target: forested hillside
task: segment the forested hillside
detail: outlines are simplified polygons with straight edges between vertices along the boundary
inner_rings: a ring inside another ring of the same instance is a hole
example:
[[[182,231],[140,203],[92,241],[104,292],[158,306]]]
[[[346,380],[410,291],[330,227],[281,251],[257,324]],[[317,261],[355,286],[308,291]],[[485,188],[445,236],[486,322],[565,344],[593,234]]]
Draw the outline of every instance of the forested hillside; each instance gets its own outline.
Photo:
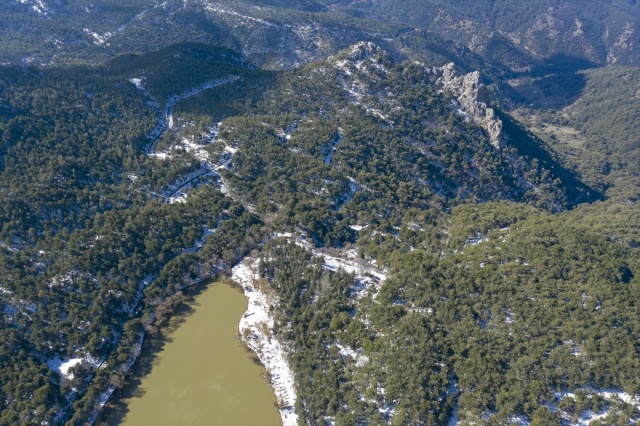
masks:
[[[582,72],[570,73],[530,80],[518,85],[517,89],[526,96],[533,94],[534,104],[520,106],[511,112],[521,123],[546,142],[548,147],[556,152],[562,164],[578,173],[586,183],[606,194],[607,202],[580,206],[575,213],[579,223],[598,229],[613,239],[620,240],[636,248],[640,242],[637,223],[640,216],[640,155],[638,130],[638,100],[637,93],[640,88],[637,68],[625,67],[610,67]]]
[[[353,276],[322,270],[323,259],[314,257],[310,251],[285,242],[274,242],[264,248],[262,273],[282,299],[280,331],[294,346],[293,364],[300,375],[298,383],[300,417],[310,424],[347,424],[391,422],[395,424],[446,424],[454,409],[462,424],[523,424],[560,424],[561,417],[577,419],[587,409],[597,413],[614,406],[602,424],[628,424],[640,414],[635,407],[598,397],[598,389],[620,389],[632,395],[639,393],[637,352],[638,316],[633,306],[638,288],[638,261],[627,249],[577,228],[562,226],[564,218],[510,204],[490,204],[480,207],[465,206],[454,210],[448,241],[437,248],[446,254],[434,254],[433,240],[418,242],[412,251],[401,236],[393,252],[377,252],[378,265],[387,264],[390,270],[383,286],[362,292]],[[579,403],[566,390],[587,389]],[[360,255],[367,255],[367,246],[361,246]]]
[[[435,296],[415,278],[396,278],[394,270],[409,272],[402,264],[422,252],[437,264],[456,258],[467,236],[484,235],[490,228],[474,229],[450,220],[449,209],[457,205],[504,199],[558,212],[598,195],[546,156],[535,159],[525,146],[544,153],[544,144],[513,124],[505,125],[504,147],[493,146],[482,127],[456,108],[455,93],[443,89],[438,70],[419,63],[396,64],[382,49],[362,43],[325,62],[312,63],[298,71],[276,74],[253,70],[232,52],[187,44],[144,56],[121,57],[100,67],[83,68],[84,77],[76,78],[78,69],[5,69],[2,131],[3,149],[3,289],[5,349],[2,368],[5,422],[82,420],[92,415],[99,393],[119,382],[144,332],[153,333],[179,298],[181,286],[224,270],[274,230],[303,232],[318,246],[341,248],[355,243],[361,255],[391,269],[390,278],[373,302],[358,301],[358,309],[375,316],[378,303],[389,303],[398,322],[406,310],[432,314],[435,308],[414,301]],[[457,396],[448,391],[454,378],[464,384],[455,368],[455,357],[450,348],[438,356],[432,345],[449,347],[461,332],[451,328],[432,343],[419,345],[425,356],[440,358],[446,367],[406,390],[401,374],[378,377],[375,368],[357,380],[383,380],[379,387],[397,390],[378,404],[400,407],[376,418],[376,404],[345,403],[354,395],[340,391],[320,418],[326,403],[312,399],[297,409],[311,423],[327,416],[350,424],[350,419],[440,422],[449,417]],[[348,298],[354,277],[340,275],[322,286],[347,296],[326,314],[356,351],[360,351],[367,331],[362,337],[350,336],[354,302]],[[471,413],[503,410],[504,415],[533,415],[536,405],[501,407],[496,399],[505,383],[483,384],[488,399],[482,404],[468,405],[462,392],[458,404]],[[616,387],[632,393],[636,389],[626,381],[597,382],[548,378],[539,397],[574,386]],[[24,380],[55,359],[83,359],[65,380],[49,372],[48,379]],[[294,323],[282,337],[292,340],[293,368],[304,372],[309,354],[293,342],[316,335]],[[612,276],[630,287],[635,265],[621,247],[617,265],[611,266]],[[297,303],[295,291],[282,292],[283,314],[296,316]],[[421,316],[406,332],[415,339],[435,326]],[[300,380],[299,391],[313,399],[319,382]],[[351,371],[330,357],[326,366],[340,376]],[[365,355],[372,365],[385,365],[384,350]],[[425,295],[406,295],[408,281],[421,288]],[[478,316],[507,301],[486,301]],[[540,212],[523,210],[506,216],[539,217]],[[542,232],[537,218],[522,232]],[[230,81],[196,94],[209,81]],[[409,392],[418,392],[423,403],[393,402],[413,399]],[[464,286],[446,270],[438,274]],[[381,319],[395,333],[405,329]],[[514,358],[498,362],[506,372]],[[191,89],[193,96],[171,105]],[[339,378],[352,389],[359,382]],[[580,256],[581,244],[568,257]],[[383,342],[370,341],[371,347],[383,347]],[[265,265],[275,275],[279,267]],[[515,312],[523,306],[502,307]],[[514,257],[515,247],[503,250]],[[545,283],[553,278],[534,276]],[[614,250],[603,240],[603,250]],[[500,349],[511,355],[511,345]],[[294,277],[291,285],[303,285]]]
[[[199,160],[185,151],[168,162],[146,155],[157,120],[153,102],[130,81],[126,72],[140,72],[157,100],[207,79],[252,71],[238,65],[229,52],[188,46],[163,52],[161,63],[172,57],[172,78],[155,67],[157,56],[141,62],[129,61],[126,70],[116,61],[105,67],[44,70],[9,68],[2,69],[2,117],[0,121],[3,167],[0,173],[1,217],[0,265],[3,279],[0,283],[3,320],[0,326],[4,341],[0,358],[2,422],[8,424],[64,421],[72,414],[67,403],[84,394],[86,402],[79,401],[75,413],[81,424],[94,409],[96,395],[111,383],[117,385],[122,367],[132,360],[145,328],[152,330],[161,313],[153,308],[162,305],[184,285],[212,274],[227,247],[205,237],[217,229],[216,237],[241,247],[243,239],[252,237],[249,228],[260,223],[256,217],[245,214],[243,207],[209,185],[193,193],[187,203],[166,204],[166,198],[186,176],[202,168]],[[62,380],[45,367],[54,358],[84,360],[73,372],[73,379]],[[197,253],[204,244],[207,261],[203,262]],[[200,66],[196,69],[191,66],[196,57]]]
[[[12,0],[0,4],[0,327],[0,424],[90,424],[116,387],[121,386],[145,339],[155,336],[181,301],[186,287],[251,264],[275,327],[262,330],[268,339],[278,339],[294,375],[297,400],[288,407],[301,424],[486,425],[634,425],[640,420],[640,313],[640,185],[637,111],[640,86],[637,68],[599,65],[637,65],[637,2],[510,1],[480,2],[294,1],[86,1]]]

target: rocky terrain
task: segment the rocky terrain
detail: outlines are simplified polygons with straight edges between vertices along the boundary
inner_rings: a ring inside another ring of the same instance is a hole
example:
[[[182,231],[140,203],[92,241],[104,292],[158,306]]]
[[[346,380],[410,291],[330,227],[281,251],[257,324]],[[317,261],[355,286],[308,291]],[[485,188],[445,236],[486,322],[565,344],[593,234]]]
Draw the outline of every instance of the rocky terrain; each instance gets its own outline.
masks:
[[[10,0],[0,4],[0,307],[0,423],[82,424],[92,421],[109,396],[123,382],[145,339],[154,337],[181,300],[181,289],[212,276],[230,276],[241,284],[251,305],[239,326],[241,336],[266,364],[285,424],[377,424],[632,425],[638,422],[637,340],[640,320],[635,309],[639,273],[637,112],[638,4],[634,1],[493,2],[268,0],[137,0],[129,2],[70,0]]]

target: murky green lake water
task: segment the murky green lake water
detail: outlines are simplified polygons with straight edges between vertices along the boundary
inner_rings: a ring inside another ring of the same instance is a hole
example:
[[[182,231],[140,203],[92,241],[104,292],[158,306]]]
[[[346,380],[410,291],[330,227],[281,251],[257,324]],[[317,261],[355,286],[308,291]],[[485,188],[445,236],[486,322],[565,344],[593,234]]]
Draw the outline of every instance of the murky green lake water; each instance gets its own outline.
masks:
[[[198,291],[165,330],[163,341],[155,345],[147,346],[132,371],[134,376],[121,391],[117,393],[98,421],[111,425],[139,426],[148,425],[158,426],[171,425],[230,425],[281,425],[273,391],[264,377],[265,370],[250,359],[246,350],[235,335],[240,318],[246,309],[246,300],[241,291],[223,283],[214,283]]]

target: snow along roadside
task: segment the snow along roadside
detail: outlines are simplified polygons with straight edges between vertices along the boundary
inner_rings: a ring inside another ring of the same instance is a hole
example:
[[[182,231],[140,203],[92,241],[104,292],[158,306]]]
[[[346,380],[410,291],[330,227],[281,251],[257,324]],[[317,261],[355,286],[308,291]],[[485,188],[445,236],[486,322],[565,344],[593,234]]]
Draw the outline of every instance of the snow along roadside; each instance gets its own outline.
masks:
[[[271,304],[268,297],[258,286],[259,278],[257,271],[258,261],[248,257],[232,268],[232,280],[241,285],[248,300],[248,307],[246,312],[240,320],[239,328],[240,336],[250,349],[256,353],[259,359],[265,367],[270,376],[270,381],[277,399],[283,426],[297,426],[298,418],[294,410],[296,398],[294,375],[288,363],[286,353],[282,345],[273,334],[272,330],[274,322],[269,310]]]

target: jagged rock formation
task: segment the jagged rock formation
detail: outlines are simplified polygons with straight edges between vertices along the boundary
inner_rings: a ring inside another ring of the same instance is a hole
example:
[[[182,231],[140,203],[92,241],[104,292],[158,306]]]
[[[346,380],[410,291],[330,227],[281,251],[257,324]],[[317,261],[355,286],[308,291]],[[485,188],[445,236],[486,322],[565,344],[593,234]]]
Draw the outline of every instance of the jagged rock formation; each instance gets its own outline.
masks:
[[[493,108],[488,107],[487,103],[489,98],[487,89],[480,81],[480,75],[477,71],[461,76],[457,75],[454,69],[455,64],[450,63],[442,67],[435,67],[430,70],[434,77],[435,84],[439,86],[444,90],[449,91],[456,97],[460,113],[471,119],[485,129],[490,139],[491,143],[496,149],[500,149],[503,145],[503,123],[497,116]]]
[[[480,74],[476,71],[463,75],[456,75],[454,62],[440,67],[424,67],[432,77],[433,84],[442,90],[451,92],[455,97],[456,105],[459,113],[478,124],[486,131],[493,146],[497,149],[502,148],[504,140],[503,123],[497,116],[493,108],[488,107],[489,94],[485,86],[480,81]],[[379,62],[389,58],[387,53],[374,43],[362,41],[351,46],[342,57],[353,64],[358,68],[368,59],[374,62]]]
[[[361,41],[351,46],[348,50],[348,59],[352,61],[357,62],[362,61],[370,57],[378,55],[388,55],[385,51],[375,44],[370,42]]]

